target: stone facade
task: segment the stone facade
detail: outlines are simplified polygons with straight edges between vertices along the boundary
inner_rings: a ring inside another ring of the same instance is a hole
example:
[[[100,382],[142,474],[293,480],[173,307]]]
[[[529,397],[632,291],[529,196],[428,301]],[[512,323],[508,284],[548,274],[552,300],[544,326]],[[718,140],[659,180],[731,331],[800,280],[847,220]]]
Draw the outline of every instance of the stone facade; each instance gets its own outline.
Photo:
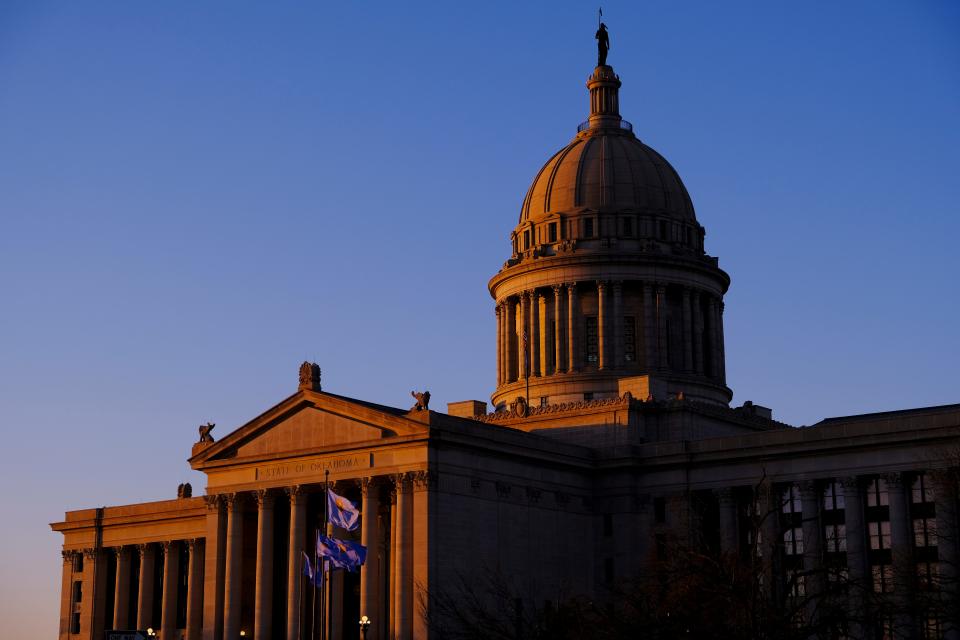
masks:
[[[359,638],[358,616],[370,617],[369,640],[430,638],[422,606],[464,578],[491,571],[506,574],[533,599],[578,594],[600,597],[612,582],[642,574],[671,538],[734,556],[748,552],[748,521],[759,505],[777,515],[762,524],[768,590],[789,589],[791,572],[823,565],[827,557],[892,601],[913,602],[921,588],[915,577],[932,566],[942,576],[955,577],[957,503],[950,470],[957,466],[960,405],[830,419],[799,429],[775,421],[770,410],[750,403],[731,409],[724,368],[723,299],[730,279],[704,251],[704,234],[681,180],[662,156],[637,140],[619,113],[619,78],[605,65],[590,76],[591,114],[571,143],[546,162],[524,200],[509,259],[488,285],[495,304],[497,368],[492,414],[480,400],[451,403],[446,413],[421,408],[397,409],[322,391],[319,366],[303,363],[296,393],[216,442],[204,428],[188,462],[208,478],[204,496],[182,491],[176,500],[68,512],[53,528],[64,535],[60,638],[102,638],[105,629],[155,629],[164,640],[306,639],[314,593],[301,576],[301,552],[312,554],[326,483],[362,506],[361,528],[351,535],[370,550],[359,574],[335,572],[330,582],[330,638]],[[922,607],[905,606],[889,624],[900,637],[918,637],[931,626]],[[879,616],[876,625],[850,628],[851,638],[882,637],[885,621]],[[940,619],[938,632],[955,639],[954,620]],[[867,605],[852,592],[847,607],[858,614]]]

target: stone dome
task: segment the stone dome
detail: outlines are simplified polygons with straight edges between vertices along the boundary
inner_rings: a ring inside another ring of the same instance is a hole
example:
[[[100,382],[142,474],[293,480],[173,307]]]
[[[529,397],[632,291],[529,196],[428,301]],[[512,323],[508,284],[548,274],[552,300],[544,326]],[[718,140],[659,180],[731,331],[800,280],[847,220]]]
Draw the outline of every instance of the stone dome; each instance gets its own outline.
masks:
[[[696,219],[692,202],[677,172],[658,152],[641,142],[627,129],[620,127],[591,129],[580,132],[574,140],[551,157],[536,176],[524,199],[519,222],[537,222],[554,213],[573,213],[583,211],[646,213],[671,217],[679,221],[694,223]]]

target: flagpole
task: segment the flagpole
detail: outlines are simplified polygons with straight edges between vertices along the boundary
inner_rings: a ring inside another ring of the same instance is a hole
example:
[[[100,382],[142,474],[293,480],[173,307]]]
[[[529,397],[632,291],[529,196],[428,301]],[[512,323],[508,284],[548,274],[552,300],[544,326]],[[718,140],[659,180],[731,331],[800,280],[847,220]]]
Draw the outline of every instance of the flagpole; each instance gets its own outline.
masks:
[[[329,610],[329,575],[324,561],[323,574],[323,584],[321,597],[322,621],[322,631],[321,640],[327,640],[328,636]],[[325,469],[325,489],[324,512],[324,529],[325,535],[329,537],[331,535],[329,517],[329,469]]]
[[[298,604],[298,616],[297,639],[302,638],[302,610],[304,595],[303,581],[304,571],[303,560],[305,556],[301,553],[300,560],[300,575],[301,585]]]
[[[315,527],[314,544],[314,564],[313,568],[314,572],[314,577],[311,581],[312,585],[311,594],[310,630],[309,635],[310,640],[315,640],[316,616],[316,591],[317,591],[315,578],[318,567],[317,566],[317,530]]]

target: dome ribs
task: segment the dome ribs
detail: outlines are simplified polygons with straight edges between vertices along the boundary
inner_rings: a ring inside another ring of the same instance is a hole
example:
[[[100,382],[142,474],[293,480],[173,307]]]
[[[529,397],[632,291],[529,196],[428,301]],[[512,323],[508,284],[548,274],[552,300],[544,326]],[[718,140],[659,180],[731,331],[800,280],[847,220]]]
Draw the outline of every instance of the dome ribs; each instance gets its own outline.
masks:
[[[584,207],[583,188],[583,174],[584,166],[589,156],[590,150],[596,139],[591,137],[584,144],[583,149],[580,155],[574,183],[574,207]]]

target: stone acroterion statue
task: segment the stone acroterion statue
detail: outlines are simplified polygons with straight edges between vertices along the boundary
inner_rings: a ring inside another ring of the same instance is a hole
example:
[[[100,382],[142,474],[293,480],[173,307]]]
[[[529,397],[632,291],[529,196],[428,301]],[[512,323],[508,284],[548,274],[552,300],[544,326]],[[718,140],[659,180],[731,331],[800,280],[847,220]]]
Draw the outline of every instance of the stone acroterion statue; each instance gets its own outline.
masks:
[[[415,398],[416,402],[415,406],[411,409],[417,411],[428,410],[430,398],[430,392],[428,391],[421,392],[411,391],[411,396]]]
[[[199,426],[200,443],[213,443],[214,439],[210,433],[213,429],[215,427],[215,423],[208,422],[208,423]]]
[[[605,24],[601,22],[595,36],[595,37],[598,42],[598,62],[597,66],[606,66],[606,61],[610,46],[609,35]]]

